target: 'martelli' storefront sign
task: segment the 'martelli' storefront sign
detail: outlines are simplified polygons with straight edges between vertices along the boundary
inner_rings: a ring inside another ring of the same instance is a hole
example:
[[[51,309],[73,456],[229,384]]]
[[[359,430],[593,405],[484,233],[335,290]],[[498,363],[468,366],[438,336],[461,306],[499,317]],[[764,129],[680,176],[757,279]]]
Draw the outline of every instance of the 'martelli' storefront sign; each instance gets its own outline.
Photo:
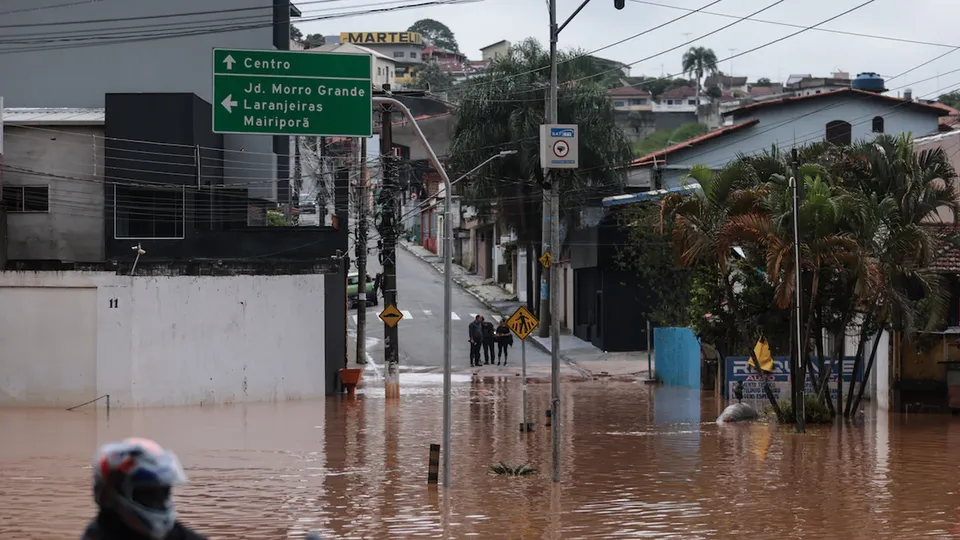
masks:
[[[340,39],[342,43],[348,43],[360,45],[410,44],[413,45],[422,45],[422,38],[420,34],[416,32],[345,32],[340,34]]]

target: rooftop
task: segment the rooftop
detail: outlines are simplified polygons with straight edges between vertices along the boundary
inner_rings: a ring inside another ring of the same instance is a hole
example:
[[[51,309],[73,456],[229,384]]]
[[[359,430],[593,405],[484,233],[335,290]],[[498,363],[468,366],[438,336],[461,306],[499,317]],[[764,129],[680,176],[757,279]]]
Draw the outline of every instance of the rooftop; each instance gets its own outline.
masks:
[[[688,86],[681,86],[666,91],[658,95],[659,99],[683,99],[696,96],[696,90]]]
[[[483,51],[489,49],[504,43],[508,43],[509,45],[509,40],[501,40],[499,41],[481,48],[478,50]]]
[[[629,86],[624,86],[611,89],[607,92],[609,96],[635,97],[647,97],[651,95],[649,91]]]
[[[704,134],[635,159],[631,164],[632,167],[654,165],[664,162],[666,157],[670,154],[677,151],[693,147],[704,142],[715,139],[757,124],[759,119],[753,119],[748,121],[716,129]]]
[[[0,111],[3,124],[12,126],[21,125],[85,125],[90,126],[103,125],[105,117],[105,111],[101,108],[6,108]]]
[[[828,98],[845,97],[882,100],[889,103],[897,103],[917,110],[942,116],[946,116],[950,113],[943,108],[914,101],[850,88],[843,88],[837,90],[815,94],[787,97],[762,101],[722,113],[723,116],[740,114],[745,112],[752,113],[756,110],[776,106],[790,106],[796,103],[823,99]]]
[[[311,52],[343,52],[349,54],[367,54],[385,61],[396,62],[396,60],[386,55],[364,46],[348,43],[330,43],[313,48],[307,50]]]

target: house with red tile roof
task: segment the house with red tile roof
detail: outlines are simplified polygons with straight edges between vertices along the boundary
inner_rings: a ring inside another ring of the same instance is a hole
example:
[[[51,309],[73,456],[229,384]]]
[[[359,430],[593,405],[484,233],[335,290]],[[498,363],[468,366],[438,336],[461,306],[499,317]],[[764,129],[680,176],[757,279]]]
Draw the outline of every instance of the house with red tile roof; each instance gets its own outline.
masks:
[[[640,88],[629,86],[623,86],[610,89],[607,93],[612,102],[614,110],[619,111],[651,111],[654,103],[650,92]]]
[[[627,185],[659,188],[677,187],[695,165],[703,165],[719,170],[741,153],[756,154],[775,146],[786,149],[825,140],[837,144],[849,144],[857,140],[868,140],[882,133],[900,134],[905,133],[918,137],[938,133],[939,118],[950,114],[943,108],[915,101],[849,88],[829,92],[760,101],[723,113],[724,125],[703,135],[637,158],[630,166]]]

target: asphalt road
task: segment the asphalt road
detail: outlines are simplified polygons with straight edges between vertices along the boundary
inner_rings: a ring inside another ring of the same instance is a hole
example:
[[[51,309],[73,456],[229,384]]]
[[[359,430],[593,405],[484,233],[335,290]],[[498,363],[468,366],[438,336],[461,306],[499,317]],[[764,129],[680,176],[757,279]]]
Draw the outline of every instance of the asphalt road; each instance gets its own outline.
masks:
[[[443,367],[443,277],[435,269],[399,246],[397,250],[398,309],[404,314],[399,326],[400,362],[401,370],[432,371]],[[495,324],[500,319],[491,310],[455,283],[453,289],[451,318],[453,337],[452,341],[453,371],[471,372],[469,362],[468,324],[478,313]],[[384,325],[377,315],[384,309],[381,298],[380,305],[368,307],[366,315],[367,341],[367,356],[377,367],[384,364]],[[550,356],[533,345],[526,345],[527,368],[531,373],[549,370]],[[483,367],[484,371],[519,371],[521,356],[521,342],[514,338],[514,346],[509,349],[509,368]],[[358,312],[355,308],[349,312],[347,323],[351,361],[355,356],[356,338]],[[372,277],[380,270],[375,250],[371,250],[371,263],[367,271]]]

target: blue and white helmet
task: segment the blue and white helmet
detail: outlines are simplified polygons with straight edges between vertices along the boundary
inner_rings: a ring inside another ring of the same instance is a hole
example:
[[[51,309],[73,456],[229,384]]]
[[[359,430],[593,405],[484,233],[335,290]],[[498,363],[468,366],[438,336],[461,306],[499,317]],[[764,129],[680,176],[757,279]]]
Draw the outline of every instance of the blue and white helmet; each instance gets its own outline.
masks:
[[[177,457],[171,452],[162,448],[154,441],[141,438],[130,438],[118,443],[109,443],[99,449],[93,460],[94,480],[94,499],[99,508],[114,512],[131,530],[157,540],[163,539],[174,527],[176,516],[171,490],[173,486],[185,484],[187,479],[184,471]]]

